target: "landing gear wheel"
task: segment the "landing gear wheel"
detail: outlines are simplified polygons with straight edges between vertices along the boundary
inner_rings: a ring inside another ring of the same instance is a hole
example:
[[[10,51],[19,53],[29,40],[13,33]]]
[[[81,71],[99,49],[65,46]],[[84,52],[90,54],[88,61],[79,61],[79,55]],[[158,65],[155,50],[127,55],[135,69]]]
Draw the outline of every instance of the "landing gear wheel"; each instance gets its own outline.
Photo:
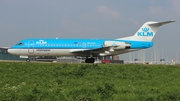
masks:
[[[30,61],[29,57],[27,60],[26,58],[26,62],[30,62]]]
[[[95,59],[93,58],[87,58],[85,61],[85,63],[94,63],[95,61]]]
[[[94,63],[95,61],[95,59],[93,58],[88,59],[90,60],[90,63]]]
[[[86,58],[85,63],[89,63],[89,59],[87,59]]]

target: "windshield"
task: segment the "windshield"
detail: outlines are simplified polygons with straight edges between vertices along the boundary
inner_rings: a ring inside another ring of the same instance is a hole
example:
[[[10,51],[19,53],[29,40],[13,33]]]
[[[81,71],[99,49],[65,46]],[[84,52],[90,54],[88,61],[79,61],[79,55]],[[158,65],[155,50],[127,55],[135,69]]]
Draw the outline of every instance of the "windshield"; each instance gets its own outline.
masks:
[[[16,46],[21,46],[25,45],[21,42],[19,43],[17,43]]]

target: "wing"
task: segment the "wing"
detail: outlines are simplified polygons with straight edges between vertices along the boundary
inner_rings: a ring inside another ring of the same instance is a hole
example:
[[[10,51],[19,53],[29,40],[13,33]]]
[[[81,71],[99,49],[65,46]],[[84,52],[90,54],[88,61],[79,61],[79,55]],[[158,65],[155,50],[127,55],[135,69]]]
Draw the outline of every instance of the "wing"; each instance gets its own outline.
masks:
[[[107,55],[111,55],[111,54],[116,52],[117,53],[116,51],[121,52],[119,51],[123,51],[126,49],[115,49],[118,47],[112,46],[114,47],[110,46],[112,47],[106,47],[91,49],[76,49],[69,51],[72,53],[79,55],[88,56],[92,56],[90,55],[95,56],[101,56],[101,54]]]
[[[130,45],[125,43],[126,42],[111,41],[105,41],[103,46],[99,48],[89,49],[74,49],[70,51],[72,53],[80,56],[84,55],[82,56],[105,56],[110,55],[117,54],[121,53],[120,54],[125,52],[127,48],[130,48]]]
[[[102,47],[102,48],[88,49],[75,49],[70,51],[70,52],[75,53],[91,53],[89,52],[94,53],[100,53],[109,49],[111,47]]]

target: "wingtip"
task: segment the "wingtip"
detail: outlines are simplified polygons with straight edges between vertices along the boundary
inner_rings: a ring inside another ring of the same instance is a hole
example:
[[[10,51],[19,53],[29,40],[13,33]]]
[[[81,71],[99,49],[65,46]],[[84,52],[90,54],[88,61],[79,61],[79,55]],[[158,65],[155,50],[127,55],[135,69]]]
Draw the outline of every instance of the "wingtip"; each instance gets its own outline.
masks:
[[[176,20],[171,20],[171,22],[176,22]]]

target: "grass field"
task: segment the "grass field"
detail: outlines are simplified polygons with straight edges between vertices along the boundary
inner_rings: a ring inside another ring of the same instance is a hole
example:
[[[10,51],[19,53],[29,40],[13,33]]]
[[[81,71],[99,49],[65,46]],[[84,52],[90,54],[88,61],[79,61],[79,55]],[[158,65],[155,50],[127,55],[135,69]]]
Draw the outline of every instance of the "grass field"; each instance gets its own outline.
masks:
[[[48,63],[38,63],[16,62],[0,62],[0,101],[63,101],[124,101],[180,101],[180,66],[164,65],[154,65],[120,64],[70,64]]]

